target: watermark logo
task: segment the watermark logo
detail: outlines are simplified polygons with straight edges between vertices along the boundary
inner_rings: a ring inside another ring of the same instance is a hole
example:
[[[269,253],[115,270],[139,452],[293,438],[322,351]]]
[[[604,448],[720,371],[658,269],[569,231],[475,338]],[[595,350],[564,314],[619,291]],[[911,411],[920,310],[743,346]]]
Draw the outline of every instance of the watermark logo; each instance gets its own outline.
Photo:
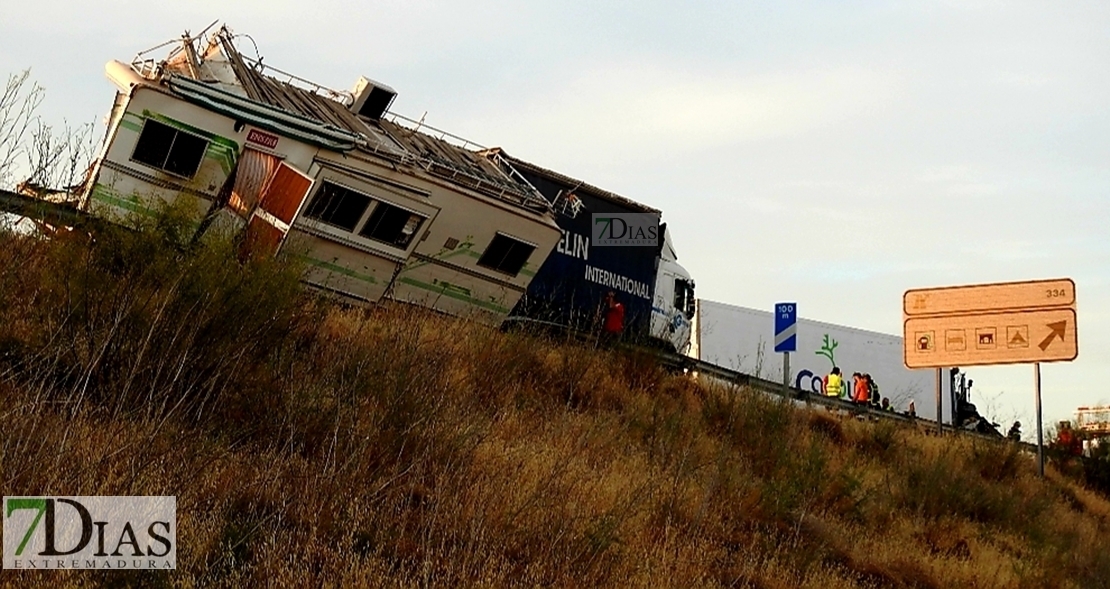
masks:
[[[56,496],[3,497],[3,568],[12,569],[176,569],[176,496],[117,497],[103,496],[64,497]]]
[[[592,236],[593,244],[597,246],[658,246],[660,234],[657,215],[646,213],[593,213],[592,218]]]

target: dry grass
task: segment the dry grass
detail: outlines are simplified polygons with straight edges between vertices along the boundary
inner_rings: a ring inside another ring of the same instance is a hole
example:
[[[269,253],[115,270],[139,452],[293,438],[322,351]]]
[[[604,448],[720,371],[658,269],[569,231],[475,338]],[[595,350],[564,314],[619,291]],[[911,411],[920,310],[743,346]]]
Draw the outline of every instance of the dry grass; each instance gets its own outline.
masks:
[[[662,371],[645,357],[486,329],[475,324],[403,308],[366,311],[330,307],[302,295],[296,285],[297,268],[266,261],[241,267],[225,244],[184,245],[171,228],[100,235],[94,244],[78,235],[46,242],[0,235],[0,476],[5,494],[177,495],[179,559],[177,572],[4,572],[5,586],[634,586],[786,588],[791,587],[1110,587],[1110,502],[1058,473],[1040,482],[1031,459],[1007,446],[928,436],[918,432],[810,412],[742,390],[701,384]]]

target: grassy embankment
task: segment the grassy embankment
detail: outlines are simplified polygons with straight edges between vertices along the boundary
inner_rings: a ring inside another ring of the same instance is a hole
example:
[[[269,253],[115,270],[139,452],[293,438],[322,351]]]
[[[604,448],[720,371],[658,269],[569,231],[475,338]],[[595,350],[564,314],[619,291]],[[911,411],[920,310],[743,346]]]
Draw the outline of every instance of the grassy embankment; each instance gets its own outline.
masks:
[[[183,253],[171,223],[159,228],[44,241],[0,235],[0,484],[4,494],[177,495],[179,569],[174,572],[3,572],[1,585],[270,586],[430,586],[1029,587],[1110,587],[1110,502],[1058,475],[1039,482],[1030,459],[1005,445],[930,437],[916,431],[807,412],[743,390],[701,385],[660,370],[647,358],[483,328],[467,322],[404,309],[346,310],[307,297],[296,284],[297,269],[270,261],[239,266],[228,245],[210,244]]]

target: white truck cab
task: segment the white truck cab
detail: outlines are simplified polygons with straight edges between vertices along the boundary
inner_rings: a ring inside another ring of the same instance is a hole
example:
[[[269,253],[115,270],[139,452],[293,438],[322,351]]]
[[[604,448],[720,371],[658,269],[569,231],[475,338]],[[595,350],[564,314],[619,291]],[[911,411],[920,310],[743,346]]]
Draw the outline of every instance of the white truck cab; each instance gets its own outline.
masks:
[[[664,231],[664,242],[658,261],[651,318],[651,336],[655,339],[672,346],[677,353],[684,353],[690,348],[692,329],[691,323],[695,312],[695,284],[688,271],[677,262],[677,257],[668,231]]]

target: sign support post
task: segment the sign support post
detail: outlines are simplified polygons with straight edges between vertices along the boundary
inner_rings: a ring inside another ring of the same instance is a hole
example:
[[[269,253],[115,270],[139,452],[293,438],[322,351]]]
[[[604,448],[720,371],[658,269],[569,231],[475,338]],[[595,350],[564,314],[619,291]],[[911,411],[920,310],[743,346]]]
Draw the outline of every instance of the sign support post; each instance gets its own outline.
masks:
[[[1044,476],[1043,429],[1042,420],[1041,389],[1041,381],[1040,362],[1035,362],[1034,367],[1035,401],[1037,426],[1037,444],[1038,474],[1042,479]]]
[[[942,396],[942,383],[943,369],[938,367],[935,372],[936,376],[935,381],[936,407],[936,416],[938,427],[938,435],[943,435],[943,429]]]
[[[775,305],[774,340],[774,352],[783,354],[783,385],[789,387],[791,375],[789,360],[789,353],[797,350],[797,303],[779,303]]]
[[[783,385],[789,387],[790,385],[789,381],[790,379],[790,351],[785,351],[787,352],[783,352]]]

